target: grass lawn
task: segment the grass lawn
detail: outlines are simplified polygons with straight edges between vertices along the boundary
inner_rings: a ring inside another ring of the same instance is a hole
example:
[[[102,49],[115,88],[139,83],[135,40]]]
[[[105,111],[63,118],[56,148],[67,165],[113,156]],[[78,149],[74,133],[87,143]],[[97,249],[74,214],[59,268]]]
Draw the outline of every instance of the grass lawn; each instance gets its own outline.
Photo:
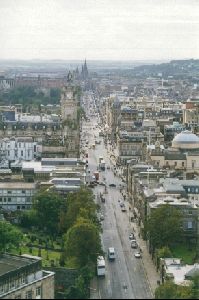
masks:
[[[194,263],[194,259],[196,255],[197,251],[197,249],[193,246],[191,247],[187,245],[177,245],[171,249],[171,253],[172,252],[174,257],[177,258],[182,258],[183,262],[187,264],[192,264]]]

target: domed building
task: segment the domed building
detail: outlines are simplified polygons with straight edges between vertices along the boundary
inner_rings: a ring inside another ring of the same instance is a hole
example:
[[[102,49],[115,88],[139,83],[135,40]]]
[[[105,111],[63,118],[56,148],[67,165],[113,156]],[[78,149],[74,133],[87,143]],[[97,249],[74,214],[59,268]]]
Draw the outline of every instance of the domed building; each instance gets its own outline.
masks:
[[[191,132],[189,131],[184,131],[176,135],[172,142],[172,148],[182,150],[182,151],[185,150],[191,151],[194,150],[199,150],[199,137]]]
[[[199,137],[191,132],[189,131],[183,131],[175,136],[172,142],[172,147],[168,149],[162,150],[158,147],[152,151],[151,155],[151,159],[155,165],[166,168],[171,169],[184,171],[192,173],[197,172],[199,173]]]

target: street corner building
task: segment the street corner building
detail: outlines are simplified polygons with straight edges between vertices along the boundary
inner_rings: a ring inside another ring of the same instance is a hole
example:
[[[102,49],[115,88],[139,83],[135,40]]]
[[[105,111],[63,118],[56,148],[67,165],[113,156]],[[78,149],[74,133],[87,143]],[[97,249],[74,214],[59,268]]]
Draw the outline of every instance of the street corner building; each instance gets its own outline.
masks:
[[[27,255],[17,256],[16,255],[2,254],[0,257],[0,299],[54,299],[54,273],[52,272],[42,270],[41,258]]]

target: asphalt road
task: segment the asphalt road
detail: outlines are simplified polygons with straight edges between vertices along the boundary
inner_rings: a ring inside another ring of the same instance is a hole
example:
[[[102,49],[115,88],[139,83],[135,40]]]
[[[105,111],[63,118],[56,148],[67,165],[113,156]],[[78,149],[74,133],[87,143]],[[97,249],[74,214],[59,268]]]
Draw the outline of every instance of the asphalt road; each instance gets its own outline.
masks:
[[[130,218],[130,213],[127,201],[124,202],[128,212],[122,212],[118,201],[119,199],[124,200],[124,199],[120,192],[119,184],[123,184],[120,178],[114,175],[113,169],[114,167],[110,160],[108,152],[104,145],[103,138],[95,138],[98,134],[99,129],[94,126],[99,120],[95,117],[90,117],[91,122],[83,123],[82,130],[84,138],[89,141],[89,145],[92,145],[96,139],[101,141],[101,145],[96,145],[95,149],[88,148],[88,156],[89,168],[92,175],[97,169],[98,160],[99,156],[103,156],[107,166],[108,164],[112,169],[100,172],[100,181],[107,183],[107,194],[105,194],[106,202],[102,204],[99,199],[99,193],[105,191],[105,187],[98,185],[94,190],[96,197],[96,201],[100,204],[104,219],[102,226],[103,229],[102,240],[103,249],[105,253],[106,265],[106,274],[105,278],[98,278],[98,286],[99,298],[104,299],[153,299],[152,294],[148,282],[146,278],[142,260],[134,257],[135,250],[130,247],[129,235],[132,230],[132,225],[129,220]],[[108,247],[114,247],[116,252],[116,261],[110,262],[107,258]],[[87,100],[89,105],[84,109],[88,112],[90,109],[92,110],[91,98]],[[115,183],[117,187],[109,187],[109,183]]]

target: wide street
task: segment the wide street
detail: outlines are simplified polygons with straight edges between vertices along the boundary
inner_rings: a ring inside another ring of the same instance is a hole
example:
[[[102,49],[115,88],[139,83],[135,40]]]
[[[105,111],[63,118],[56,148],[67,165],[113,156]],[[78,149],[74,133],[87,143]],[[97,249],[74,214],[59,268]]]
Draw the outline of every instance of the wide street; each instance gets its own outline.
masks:
[[[106,274],[105,278],[97,278],[98,298],[105,299],[149,299],[153,298],[144,270],[142,259],[135,258],[134,254],[137,250],[132,249],[130,244],[129,235],[132,231],[133,227],[133,223],[130,222],[130,212],[128,204],[124,199],[120,191],[120,185],[124,185],[124,184],[119,177],[114,175],[114,167],[113,163],[110,159],[110,152],[106,148],[102,137],[99,137],[99,128],[94,125],[98,123],[98,118],[89,114],[92,110],[92,96],[87,96],[87,104],[84,108],[91,121],[82,123],[82,138],[89,141],[87,150],[88,156],[88,166],[91,176],[97,169],[99,156],[103,156],[107,166],[111,168],[100,172],[99,182],[105,182],[107,186],[107,193],[104,195],[106,200],[105,203],[101,203],[99,194],[105,192],[105,186],[98,185],[93,189],[96,196],[96,201],[101,207],[101,212],[104,216],[104,220],[102,224],[103,231],[102,236],[102,243],[106,261]],[[114,247],[116,252],[116,257],[115,261],[111,262],[107,259],[107,252],[109,247]],[[123,200],[127,209],[127,212],[122,212],[119,204],[119,200]],[[95,140],[101,141],[101,144],[97,145],[94,150],[91,145],[95,143]],[[116,184],[116,187],[108,187],[112,183]]]

